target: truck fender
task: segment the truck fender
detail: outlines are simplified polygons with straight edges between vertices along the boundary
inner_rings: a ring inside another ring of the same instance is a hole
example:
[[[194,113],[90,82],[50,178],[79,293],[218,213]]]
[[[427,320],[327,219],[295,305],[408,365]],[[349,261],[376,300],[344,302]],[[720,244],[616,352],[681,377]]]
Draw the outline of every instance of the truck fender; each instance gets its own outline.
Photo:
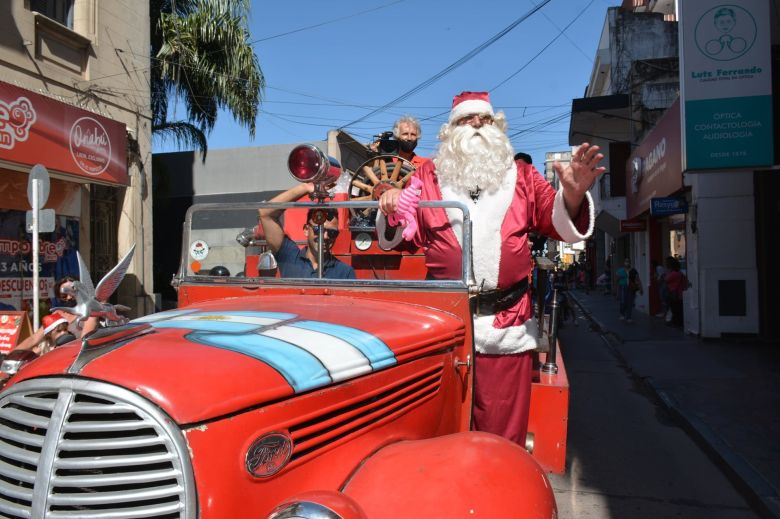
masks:
[[[524,449],[515,443],[493,434],[481,432],[463,432],[430,439],[398,442],[378,451],[364,462],[344,485],[342,492],[354,499],[371,519],[407,517],[513,517],[548,519],[557,517],[557,509],[552,488],[543,470]]]

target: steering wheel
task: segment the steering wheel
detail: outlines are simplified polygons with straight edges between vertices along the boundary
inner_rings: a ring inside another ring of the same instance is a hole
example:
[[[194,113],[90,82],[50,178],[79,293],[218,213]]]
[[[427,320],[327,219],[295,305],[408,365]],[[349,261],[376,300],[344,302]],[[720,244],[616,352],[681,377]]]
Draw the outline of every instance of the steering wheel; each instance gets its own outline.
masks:
[[[373,157],[366,161],[357,168],[351,179],[348,193],[350,201],[364,201],[378,199],[382,192],[390,187],[401,188],[406,184],[416,168],[411,162],[396,155],[383,155]],[[365,209],[350,209],[353,220],[360,220],[372,228],[376,209],[367,208]]]

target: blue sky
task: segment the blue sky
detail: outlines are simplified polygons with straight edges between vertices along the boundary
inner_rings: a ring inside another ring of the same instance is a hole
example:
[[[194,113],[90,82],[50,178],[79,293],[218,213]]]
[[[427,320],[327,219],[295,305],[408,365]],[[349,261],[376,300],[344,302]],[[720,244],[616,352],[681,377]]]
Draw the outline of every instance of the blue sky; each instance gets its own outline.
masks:
[[[489,90],[494,107],[506,111],[510,135],[522,130],[512,141],[516,151],[528,151],[537,163],[542,163],[544,152],[566,150],[571,100],[583,96],[591,70],[607,7],[621,4],[616,0],[553,0],[480,51],[474,52],[546,0],[343,0],[328,2],[309,0],[273,2],[252,1],[250,24],[252,38],[266,82],[254,141],[227,113],[220,114],[216,128],[209,136],[209,148],[215,149],[323,140],[329,129],[343,127],[360,142],[369,142],[372,136],[390,128],[397,117],[408,112],[421,120],[423,133],[417,152],[423,156],[434,152],[438,130],[449,111],[453,96],[464,90]],[[446,70],[472,53],[474,57],[394,106],[377,110]],[[170,144],[155,143],[155,151],[173,151]]]

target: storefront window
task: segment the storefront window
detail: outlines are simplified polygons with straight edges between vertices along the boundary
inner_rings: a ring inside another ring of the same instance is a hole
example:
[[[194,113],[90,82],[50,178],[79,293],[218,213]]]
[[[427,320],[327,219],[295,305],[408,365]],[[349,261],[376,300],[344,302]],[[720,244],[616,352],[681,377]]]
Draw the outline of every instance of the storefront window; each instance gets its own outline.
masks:
[[[32,237],[26,230],[26,222],[25,211],[0,209],[0,303],[4,309],[31,311],[32,307],[33,286]],[[79,242],[79,219],[57,215],[55,232],[39,234],[39,283],[42,313],[47,313],[50,306],[58,305],[57,301],[50,301],[51,290],[56,280],[66,275],[78,276],[79,271],[76,254]]]

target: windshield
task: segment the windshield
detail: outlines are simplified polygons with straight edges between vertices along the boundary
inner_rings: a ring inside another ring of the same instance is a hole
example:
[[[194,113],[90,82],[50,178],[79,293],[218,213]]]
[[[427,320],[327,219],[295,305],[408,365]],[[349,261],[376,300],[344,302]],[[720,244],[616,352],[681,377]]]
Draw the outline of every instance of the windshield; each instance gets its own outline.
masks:
[[[426,269],[424,252],[412,242],[402,239],[400,230],[389,226],[384,231],[376,226],[377,202],[352,202],[316,203],[198,204],[191,207],[185,220],[181,264],[174,283],[197,282],[308,284],[321,283],[441,284],[445,286],[465,286],[470,276],[470,247],[464,256],[458,249],[451,275],[433,280]],[[423,202],[419,203],[422,211],[444,211],[448,208],[463,216],[464,225],[460,226],[459,243],[470,243],[470,222],[467,209],[457,202]],[[276,209],[282,240],[269,239],[258,218],[258,208]]]

